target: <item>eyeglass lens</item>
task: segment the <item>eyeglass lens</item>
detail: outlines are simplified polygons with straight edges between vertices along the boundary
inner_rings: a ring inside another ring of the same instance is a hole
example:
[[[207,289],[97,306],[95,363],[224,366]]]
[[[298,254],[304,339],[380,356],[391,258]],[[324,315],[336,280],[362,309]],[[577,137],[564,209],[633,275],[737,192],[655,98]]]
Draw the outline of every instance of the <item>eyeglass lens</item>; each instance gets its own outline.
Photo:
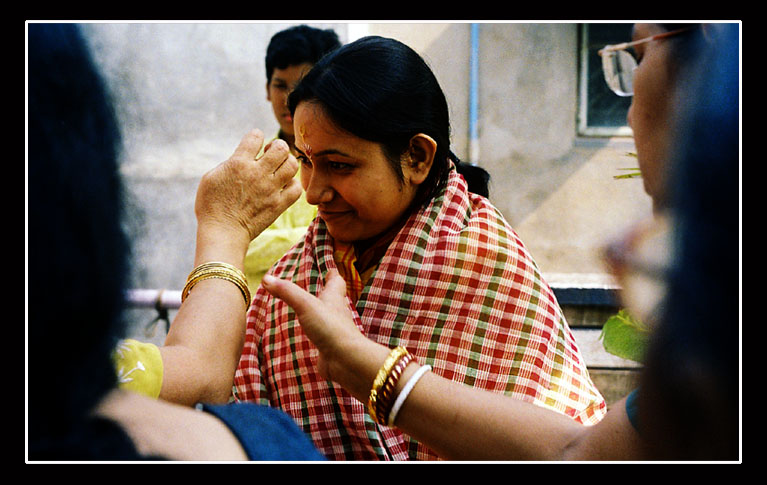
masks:
[[[633,74],[637,64],[633,56],[628,52],[621,50],[622,51],[609,52],[602,56],[603,69],[606,82],[611,90],[620,96],[633,96]]]

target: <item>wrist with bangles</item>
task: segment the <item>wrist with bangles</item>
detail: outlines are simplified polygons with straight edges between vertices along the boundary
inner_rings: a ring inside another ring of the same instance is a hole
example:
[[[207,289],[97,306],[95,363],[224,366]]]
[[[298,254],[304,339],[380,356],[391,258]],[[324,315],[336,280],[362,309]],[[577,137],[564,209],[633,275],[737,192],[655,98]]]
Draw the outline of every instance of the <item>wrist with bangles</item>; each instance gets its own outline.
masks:
[[[195,285],[201,281],[212,278],[222,279],[230,282],[237,286],[241,293],[245,301],[246,307],[250,305],[251,294],[248,287],[247,280],[243,272],[234,266],[227,263],[219,262],[208,262],[200,265],[193,269],[189,275],[181,296],[182,304]]]
[[[414,362],[414,357],[404,347],[398,346],[390,352],[377,374],[373,382],[368,401],[368,411],[371,417],[378,423],[382,425],[393,426],[398,413],[409,394],[420,378],[432,368],[428,365],[420,366],[418,370],[410,377],[398,395],[395,396],[395,390],[400,379],[408,365]]]

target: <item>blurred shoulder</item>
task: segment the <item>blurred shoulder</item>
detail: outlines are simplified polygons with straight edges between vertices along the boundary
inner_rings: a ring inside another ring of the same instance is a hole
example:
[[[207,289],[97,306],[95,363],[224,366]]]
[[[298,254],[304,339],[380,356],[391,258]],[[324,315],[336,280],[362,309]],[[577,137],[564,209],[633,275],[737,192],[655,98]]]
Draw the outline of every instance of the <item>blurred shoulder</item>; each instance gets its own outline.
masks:
[[[194,409],[143,396],[127,391],[114,391],[105,398],[97,409],[96,414],[114,421],[119,424],[132,440],[140,454],[151,456],[163,456],[173,460],[217,460],[230,461],[247,459],[245,452],[237,439],[231,431],[223,422],[211,415]]]

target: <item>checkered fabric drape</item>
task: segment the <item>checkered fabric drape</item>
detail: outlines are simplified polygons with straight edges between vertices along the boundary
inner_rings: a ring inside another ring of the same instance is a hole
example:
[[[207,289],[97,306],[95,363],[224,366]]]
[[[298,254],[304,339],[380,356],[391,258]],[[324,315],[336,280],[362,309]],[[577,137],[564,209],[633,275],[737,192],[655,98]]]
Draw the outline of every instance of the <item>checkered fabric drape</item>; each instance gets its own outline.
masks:
[[[587,425],[600,421],[606,410],[605,402],[593,384],[568,325],[550,288],[543,280],[531,256],[501,214],[487,199],[467,192],[464,180],[453,170],[446,190],[426,207],[413,214],[395,238],[353,309],[355,323],[366,336],[391,348],[402,344],[423,364],[430,364],[436,374],[466,385],[500,393],[553,409]],[[368,416],[365,406],[338,386],[321,378],[315,368],[317,352],[286,304],[259,288],[248,313],[245,347],[234,381],[238,400],[255,401],[285,410],[311,436],[316,446],[330,459],[353,460],[404,460],[437,459],[433,452],[395,428],[378,425]],[[289,279],[315,294],[322,289],[327,270],[335,268],[332,239],[319,217],[310,226],[305,237],[270,270],[278,278]]]

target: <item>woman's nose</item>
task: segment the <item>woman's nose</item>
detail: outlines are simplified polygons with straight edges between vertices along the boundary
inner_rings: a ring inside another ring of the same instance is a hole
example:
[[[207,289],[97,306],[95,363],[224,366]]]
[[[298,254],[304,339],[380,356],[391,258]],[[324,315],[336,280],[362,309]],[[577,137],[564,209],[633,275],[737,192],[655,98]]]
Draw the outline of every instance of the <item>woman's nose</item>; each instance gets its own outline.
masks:
[[[329,202],[332,200],[334,192],[327,178],[313,170],[308,179],[308,183],[305,188],[306,200],[309,204],[316,205]]]

